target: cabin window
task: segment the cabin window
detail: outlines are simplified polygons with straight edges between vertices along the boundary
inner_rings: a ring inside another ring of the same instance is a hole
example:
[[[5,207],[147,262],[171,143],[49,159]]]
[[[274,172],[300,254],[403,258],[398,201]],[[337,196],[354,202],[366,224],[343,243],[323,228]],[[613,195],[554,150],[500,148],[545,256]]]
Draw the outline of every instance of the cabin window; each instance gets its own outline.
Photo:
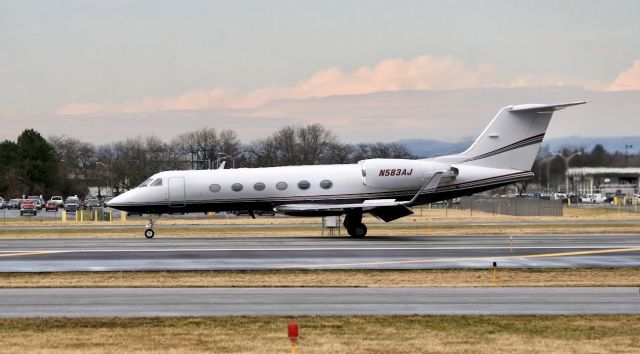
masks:
[[[137,188],[144,187],[145,187],[154,179],[150,178],[146,180],[136,187],[139,187]]]
[[[309,181],[303,180],[299,182],[298,183],[298,188],[302,190],[305,190],[309,188],[310,186],[310,185]]]
[[[162,180],[163,179],[159,178],[157,179],[149,185],[152,186],[162,186]]]
[[[324,189],[330,189],[333,185],[332,181],[330,180],[322,180],[320,183],[320,187]]]
[[[234,183],[231,187],[232,190],[236,192],[238,192],[242,190],[243,189],[243,185],[239,183]]]
[[[279,182],[276,184],[276,188],[279,190],[286,190],[288,186],[286,182]]]
[[[209,190],[214,193],[219,192],[221,190],[221,186],[217,184],[212,184],[209,186]]]
[[[257,191],[262,191],[266,188],[265,184],[261,182],[258,182],[254,184],[254,189]]]

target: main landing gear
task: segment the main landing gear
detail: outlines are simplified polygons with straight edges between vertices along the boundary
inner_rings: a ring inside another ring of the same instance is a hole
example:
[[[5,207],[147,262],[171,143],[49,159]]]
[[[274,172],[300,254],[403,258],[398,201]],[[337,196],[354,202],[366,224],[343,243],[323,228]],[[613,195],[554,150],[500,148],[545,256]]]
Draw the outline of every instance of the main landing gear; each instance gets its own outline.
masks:
[[[146,229],[144,233],[145,237],[149,239],[154,237],[155,235],[154,227],[156,221],[150,215],[148,222],[146,226]]]
[[[347,213],[345,217],[344,224],[345,229],[346,228],[349,235],[354,238],[364,238],[367,233],[367,229],[366,225],[362,223],[362,211]]]

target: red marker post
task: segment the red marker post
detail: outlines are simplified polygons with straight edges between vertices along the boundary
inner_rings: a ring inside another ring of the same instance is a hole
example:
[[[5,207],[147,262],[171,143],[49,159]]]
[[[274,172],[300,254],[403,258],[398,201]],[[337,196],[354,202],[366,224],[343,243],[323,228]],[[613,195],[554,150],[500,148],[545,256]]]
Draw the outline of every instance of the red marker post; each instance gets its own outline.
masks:
[[[299,328],[297,323],[295,322],[291,322],[288,326],[288,337],[291,343],[291,352],[292,354],[296,354],[297,352],[298,343],[299,335]]]

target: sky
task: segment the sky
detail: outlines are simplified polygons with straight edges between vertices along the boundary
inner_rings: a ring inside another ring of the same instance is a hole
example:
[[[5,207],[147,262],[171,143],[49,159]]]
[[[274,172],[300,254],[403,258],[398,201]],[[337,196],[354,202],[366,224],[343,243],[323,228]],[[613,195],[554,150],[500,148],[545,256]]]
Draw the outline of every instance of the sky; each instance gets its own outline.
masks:
[[[257,139],[284,124],[324,123],[345,141],[391,141],[403,138],[439,138],[452,141],[475,134],[474,129],[487,123],[501,106],[537,100],[592,99],[595,112],[623,112],[610,118],[616,123],[604,130],[598,122],[574,125],[570,131],[555,131],[553,135],[628,135],[640,127],[637,101],[640,83],[640,1],[401,1],[207,1],[185,0],[92,1],[88,0],[0,1],[0,139],[14,139],[24,128],[34,128],[46,134],[67,135],[101,143],[138,135],[155,135],[168,139],[178,133],[205,126],[235,129],[243,140]],[[455,126],[442,121],[444,115],[461,123]],[[586,116],[598,120],[589,109],[582,109]],[[392,104],[400,99],[407,104]]]

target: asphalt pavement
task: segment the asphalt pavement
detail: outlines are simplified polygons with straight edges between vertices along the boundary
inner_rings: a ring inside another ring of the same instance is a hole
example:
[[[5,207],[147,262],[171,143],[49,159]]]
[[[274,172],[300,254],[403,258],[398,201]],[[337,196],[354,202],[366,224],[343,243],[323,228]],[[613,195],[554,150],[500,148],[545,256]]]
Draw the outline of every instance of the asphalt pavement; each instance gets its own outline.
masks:
[[[479,315],[519,315],[640,314],[640,295],[638,288],[620,287],[578,287],[544,288],[540,287],[504,288],[457,288],[108,288],[0,289],[0,317],[7,317],[113,317],[196,316],[252,315]]]
[[[611,234],[581,235],[560,235],[486,236],[444,236],[370,237],[359,239],[344,237],[228,237],[129,239],[118,238],[28,239],[0,239],[0,272],[112,271],[175,270],[338,269],[438,269],[489,268],[494,261],[502,268],[591,268],[640,267],[640,234]]]

